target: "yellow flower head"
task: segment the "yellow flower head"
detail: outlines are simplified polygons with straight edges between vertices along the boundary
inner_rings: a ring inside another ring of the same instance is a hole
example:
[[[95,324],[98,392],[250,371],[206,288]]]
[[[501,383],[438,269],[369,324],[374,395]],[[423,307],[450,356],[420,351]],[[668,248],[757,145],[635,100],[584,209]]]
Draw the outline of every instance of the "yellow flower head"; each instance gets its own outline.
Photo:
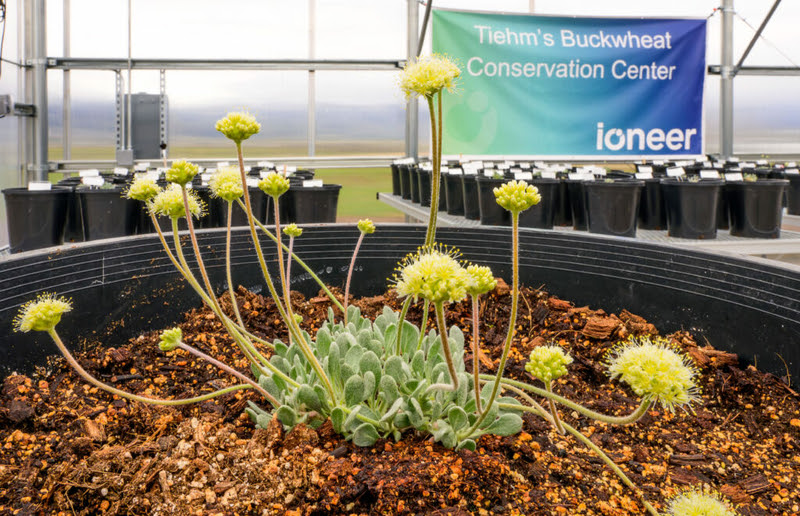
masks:
[[[299,227],[294,223],[286,225],[283,229],[283,233],[290,237],[296,238],[302,235],[303,229]]]
[[[261,126],[251,114],[243,112],[230,112],[223,118],[217,121],[215,126],[216,130],[222,133],[228,138],[238,144],[260,131]]]
[[[184,207],[182,191],[180,186],[176,184],[172,184],[157,194],[152,200],[149,206],[151,212],[157,215],[166,216],[175,219],[187,216]],[[203,202],[198,198],[196,193],[192,190],[188,190],[187,195],[190,214],[197,218],[201,217],[204,211]]]
[[[675,406],[685,406],[697,401],[699,389],[696,378],[697,371],[689,357],[678,352],[668,340],[660,337],[632,337],[627,341],[617,346],[609,352],[607,358],[608,374],[612,379],[619,378],[630,386],[636,394],[659,404],[672,412]]]
[[[520,181],[512,180],[493,190],[498,204],[505,209],[513,213],[519,213],[528,209],[541,201],[541,196],[536,187],[530,185],[524,181]]]
[[[174,350],[182,343],[182,332],[179,327],[175,327],[161,332],[159,339],[159,347],[162,351],[167,352]]]
[[[184,185],[191,181],[198,174],[198,166],[186,161],[180,160],[173,163],[171,167],[166,171],[165,176],[166,180],[169,182],[180,185]]]
[[[415,301],[420,297],[434,303],[461,301],[467,296],[467,288],[472,287],[473,279],[454,257],[458,251],[449,250],[443,246],[423,247],[419,251],[408,256],[403,260],[398,268],[398,274],[394,275],[395,288],[399,297],[412,296]]]
[[[127,198],[147,202],[159,193],[160,189],[154,180],[141,176],[137,176],[131,184],[125,194]]]
[[[434,54],[433,55],[420,57],[407,63],[401,74],[400,81],[400,86],[407,98],[418,96],[429,98],[444,89],[452,92],[456,84],[454,80],[460,76],[461,70],[453,60],[446,56]]]
[[[471,276],[473,281],[471,286],[467,288],[467,293],[472,296],[477,296],[491,291],[495,288],[497,283],[490,268],[486,266],[482,266],[471,264],[466,267],[467,273]]]
[[[49,331],[53,330],[60,320],[63,313],[71,311],[72,305],[70,301],[63,297],[56,297],[56,295],[51,293],[46,293],[22,305],[14,321],[13,326],[16,331],[26,333],[30,331]]]
[[[671,516],[736,516],[737,513],[724,502],[720,495],[713,493],[707,494],[697,490],[687,490],[677,495],[669,501],[667,509],[667,514]]]
[[[564,352],[561,347],[554,345],[548,345],[544,346],[538,346],[531,351],[529,359],[525,366],[526,371],[536,378],[546,383],[550,382],[566,374],[567,370],[566,366],[573,362],[573,358],[569,354]]]
[[[231,202],[242,196],[244,192],[242,184],[241,175],[239,169],[232,167],[222,167],[212,176],[209,182],[211,193],[214,197],[220,198],[226,201]]]
[[[270,172],[258,183],[258,187],[265,193],[273,198],[277,198],[289,190],[290,186],[288,179],[278,173]]]
[[[371,234],[375,232],[376,228],[374,223],[369,219],[363,219],[358,221],[357,226],[360,232],[366,234]]]

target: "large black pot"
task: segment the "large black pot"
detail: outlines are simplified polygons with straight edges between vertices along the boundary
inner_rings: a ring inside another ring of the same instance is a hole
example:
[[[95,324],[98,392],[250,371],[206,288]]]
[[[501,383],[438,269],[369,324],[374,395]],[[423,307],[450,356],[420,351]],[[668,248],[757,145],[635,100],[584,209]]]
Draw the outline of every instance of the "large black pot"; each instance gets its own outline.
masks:
[[[638,180],[615,180],[613,181],[588,181],[584,186],[586,190],[586,207],[589,232],[595,233],[629,237],[635,237],[636,233],[640,194],[645,182]]]
[[[800,215],[800,174],[789,174],[787,173],[785,177],[790,183],[787,189],[787,213],[793,215]]]
[[[644,179],[644,187],[641,192],[639,209],[638,228],[648,230],[665,230],[667,226],[666,206],[663,197],[660,182],[656,177],[651,179]]]
[[[401,195],[400,182],[400,174],[399,165],[395,163],[392,163],[391,166],[392,190],[392,194],[397,196]]]
[[[800,348],[796,345],[800,327],[800,267],[643,242],[576,233],[572,234],[522,229],[520,233],[520,279],[523,285],[539,286],[564,299],[613,312],[628,309],[655,324],[663,334],[690,327],[699,340],[739,354],[745,364],[757,362],[759,368],[780,376],[791,375],[793,384],[800,382]],[[65,315],[57,330],[73,350],[85,337],[115,347],[145,331],[162,329],[177,324],[185,312],[202,303],[175,270],[154,234],[131,237],[84,243],[9,256],[0,261],[0,327],[4,338],[0,340],[0,374],[28,373],[58,351],[45,333],[11,333],[10,328],[19,306],[42,292],[55,292],[73,299],[74,311]],[[379,232],[364,240],[359,256],[359,268],[352,286],[353,295],[376,295],[387,290],[387,280],[400,257],[415,250],[424,241],[425,225],[382,225]],[[295,250],[329,285],[342,286],[359,232],[351,224],[307,227],[302,237],[295,242]],[[490,266],[495,275],[511,282],[511,228],[438,228],[437,240],[460,249],[467,260]],[[233,282],[257,292],[266,292],[247,228],[235,229],[232,246]],[[199,243],[214,288],[221,293],[225,287],[224,250],[225,230],[218,229],[199,231]],[[310,297],[320,290],[300,267],[293,267],[292,287]],[[276,271],[276,249],[270,240],[260,241],[272,272]],[[186,258],[195,267],[191,251]]]
[[[69,198],[73,189],[65,187],[53,187],[49,190],[32,190],[22,187],[1,190],[5,197],[6,214],[10,248],[12,253],[32,250],[59,245],[64,242],[64,236]]]
[[[323,186],[311,187],[291,187],[289,192],[291,192],[289,208],[289,218],[292,222],[301,223],[331,223],[336,221],[339,192],[343,186],[334,184],[328,184]],[[283,196],[279,200],[279,209],[281,203],[285,202]]]
[[[137,225],[139,203],[124,197],[122,188],[79,188],[75,190],[81,209],[81,215],[85,240],[92,240],[117,237],[135,234]]]
[[[426,173],[419,167],[411,167],[409,172],[410,184],[410,199],[413,203],[420,204],[420,186],[419,173]]]
[[[482,225],[501,226],[506,226],[511,224],[510,213],[499,205],[494,194],[494,189],[506,183],[506,179],[498,179],[481,176],[477,176],[477,186],[479,201],[480,221]]]
[[[566,180],[567,184],[571,210],[573,229],[576,230],[586,231],[588,228],[588,221],[586,211],[586,202],[585,181],[581,180]]]
[[[432,176],[432,172],[419,169],[417,175],[418,179],[419,197],[419,202],[422,207],[430,207],[431,203]]]
[[[477,179],[477,175],[465,174],[461,176],[462,192],[462,197],[464,209],[464,215],[467,220],[480,220],[480,201],[478,193]]]
[[[789,180],[777,179],[761,179],[754,182],[739,181],[726,183],[725,188],[729,203],[731,222],[730,233],[735,236],[755,238],[779,238],[782,219],[782,201],[784,191],[789,184]]]
[[[565,178],[560,178],[559,185],[555,199],[555,212],[553,225],[558,226],[569,226],[573,225],[571,209],[570,197],[567,184]]]
[[[519,227],[543,229],[552,229],[554,224],[555,211],[557,200],[558,190],[560,182],[556,179],[536,178],[525,182],[537,187],[542,201],[519,214]]]
[[[693,182],[674,179],[662,179],[661,184],[667,210],[668,228],[668,234],[674,237],[690,239],[715,239],[717,234],[717,214],[719,198],[719,191],[725,183],[721,180],[704,180]]]
[[[415,167],[414,165],[404,164],[398,165],[400,180],[400,194],[402,198],[407,200],[411,200],[411,177],[412,171],[411,169]]]
[[[463,216],[465,214],[464,209],[462,178],[462,174],[451,173],[444,175],[445,186],[444,191],[444,198],[446,206],[446,213],[452,215],[459,215]]]

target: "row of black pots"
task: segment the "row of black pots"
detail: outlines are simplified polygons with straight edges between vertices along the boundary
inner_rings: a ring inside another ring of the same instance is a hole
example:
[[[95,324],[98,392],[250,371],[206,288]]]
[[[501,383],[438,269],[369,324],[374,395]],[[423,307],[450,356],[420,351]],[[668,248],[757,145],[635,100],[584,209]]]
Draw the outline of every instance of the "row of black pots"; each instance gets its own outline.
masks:
[[[85,188],[68,184],[53,187],[49,190],[29,190],[25,188],[4,189],[10,249],[13,253],[60,245],[64,243],[149,233],[155,231],[142,203],[124,198],[122,187],[100,188]],[[335,223],[340,185],[324,185],[320,187],[307,187],[293,183],[290,190],[282,196],[279,205],[281,223]],[[210,196],[208,187],[197,187],[196,191],[207,206],[207,214],[196,223],[199,228],[225,227],[227,223],[227,203]],[[274,223],[272,200],[256,187],[250,187],[251,207],[257,219],[265,223]],[[247,225],[246,215],[238,205],[233,205],[231,224],[235,226]],[[171,224],[168,218],[160,218],[161,230],[171,230]],[[186,229],[186,221],[182,219],[178,229]]]

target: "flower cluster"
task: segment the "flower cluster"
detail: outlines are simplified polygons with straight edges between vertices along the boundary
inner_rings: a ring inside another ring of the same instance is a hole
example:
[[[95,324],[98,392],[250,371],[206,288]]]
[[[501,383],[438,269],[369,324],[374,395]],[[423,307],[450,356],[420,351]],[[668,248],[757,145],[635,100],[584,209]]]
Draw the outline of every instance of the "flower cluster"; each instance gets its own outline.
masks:
[[[151,212],[157,215],[165,216],[176,219],[186,216],[182,190],[180,186],[173,184],[159,192],[152,200],[150,207]],[[190,214],[197,218],[201,217],[204,209],[203,203],[192,190],[188,190],[187,195]]]
[[[729,508],[717,494],[707,494],[694,490],[688,490],[671,499],[668,505],[667,512],[670,516],[735,516],[736,512]]]
[[[466,271],[472,277],[472,284],[467,287],[467,293],[472,296],[478,296],[491,291],[495,289],[497,283],[491,270],[488,266],[482,266],[471,264],[466,267]]]
[[[688,356],[678,353],[667,339],[659,337],[632,338],[611,350],[607,357],[608,374],[612,379],[619,378],[630,386],[636,394],[657,403],[671,411],[677,406],[686,406],[697,400],[699,388],[696,381],[697,370]]]
[[[375,232],[376,228],[374,223],[369,219],[363,219],[358,221],[357,226],[360,232],[366,234],[371,234]]]
[[[296,238],[302,235],[303,230],[295,223],[287,224],[283,229],[283,233],[290,237]]]
[[[457,302],[463,300],[467,294],[467,289],[473,285],[473,278],[467,271],[454,257],[457,252],[448,250],[442,246],[425,247],[404,259],[399,269],[399,276],[395,275],[395,288],[399,297],[406,297],[410,296],[415,300],[422,298],[433,303],[450,302]]]
[[[455,79],[460,76],[461,70],[453,60],[446,56],[434,54],[429,56],[424,56],[408,63],[401,74],[400,87],[407,97],[421,96],[429,98],[444,89],[451,91],[455,88]]]
[[[231,202],[242,196],[244,192],[242,184],[241,175],[238,169],[231,167],[222,167],[212,176],[209,182],[211,193],[214,197],[220,198],[226,201]]]
[[[160,189],[155,181],[142,175],[136,177],[130,185],[126,193],[127,198],[147,202],[159,193]]]
[[[181,160],[173,163],[171,167],[166,171],[165,176],[166,180],[169,182],[180,185],[184,185],[190,182],[198,174],[198,166],[186,161]]]
[[[175,327],[161,332],[159,339],[159,347],[162,351],[167,352],[174,350],[182,343],[182,332],[179,327]]]
[[[49,331],[53,330],[60,320],[63,313],[71,311],[72,305],[70,301],[63,297],[56,297],[56,295],[51,293],[40,294],[39,297],[24,304],[20,309],[14,321],[14,330],[26,333],[30,331]]]
[[[271,197],[276,198],[288,191],[290,187],[289,181],[283,176],[274,172],[269,172],[258,184],[258,188]]]
[[[533,376],[546,384],[566,374],[567,370],[566,366],[573,362],[573,358],[562,350],[559,346],[553,345],[547,345],[545,346],[539,346],[533,349],[530,354],[529,360],[525,366],[525,370]]]
[[[244,140],[260,131],[261,126],[251,114],[243,112],[232,112],[216,122],[216,130],[222,133],[229,139],[233,141],[238,145]]]
[[[493,190],[497,203],[505,209],[513,213],[519,213],[528,209],[541,201],[541,196],[537,188],[523,181],[512,180]]]

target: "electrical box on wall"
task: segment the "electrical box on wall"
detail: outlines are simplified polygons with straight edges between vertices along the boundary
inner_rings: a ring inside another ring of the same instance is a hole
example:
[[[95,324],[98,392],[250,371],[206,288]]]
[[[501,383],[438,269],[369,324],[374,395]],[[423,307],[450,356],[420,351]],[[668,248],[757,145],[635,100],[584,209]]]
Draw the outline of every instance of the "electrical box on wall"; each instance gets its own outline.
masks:
[[[162,144],[167,145],[167,100],[166,95],[139,93],[131,95],[131,109],[132,113],[131,128],[131,147],[133,151],[133,159],[137,160],[146,159],[161,159]],[[124,94],[123,109],[126,116],[128,111],[128,95]]]

